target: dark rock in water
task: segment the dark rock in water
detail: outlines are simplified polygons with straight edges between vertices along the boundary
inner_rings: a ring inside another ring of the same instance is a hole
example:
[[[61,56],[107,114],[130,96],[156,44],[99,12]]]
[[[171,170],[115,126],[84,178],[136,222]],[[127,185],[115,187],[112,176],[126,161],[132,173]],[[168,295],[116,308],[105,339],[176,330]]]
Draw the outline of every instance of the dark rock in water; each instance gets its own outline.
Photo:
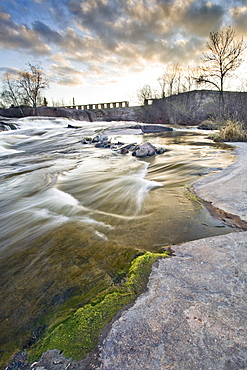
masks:
[[[133,155],[138,156],[136,157],[141,157],[152,156],[156,154],[156,149],[151,143],[147,142],[143,144],[136,150],[135,151]]]
[[[68,124],[68,128],[79,129],[81,127],[70,125],[72,124]]]
[[[147,148],[145,148],[141,147],[141,148],[135,151],[135,156],[137,157],[144,158],[142,157],[146,157],[150,154],[147,153],[149,153]]]
[[[0,131],[4,131],[15,130],[18,128],[15,125],[15,124],[8,122],[0,122]]]
[[[99,135],[96,136],[92,139],[92,143],[99,142],[100,138],[99,140]]]
[[[97,142],[95,145],[96,148],[104,148],[104,143],[100,142]]]
[[[126,148],[124,147],[120,149],[120,154],[128,154],[129,152],[130,151]]]
[[[8,130],[5,124],[0,123],[0,131],[8,131]]]
[[[82,139],[81,143],[84,144],[88,144],[88,142],[86,138],[85,138],[83,139]]]
[[[218,129],[217,126],[210,122],[206,122],[208,123],[204,123],[200,124],[197,128],[199,129],[206,130],[216,130]]]
[[[96,136],[92,139],[92,143],[96,143],[95,146],[95,147],[100,148],[111,148],[111,142],[112,141],[108,140],[108,136],[106,135],[98,135]]]
[[[156,149],[156,154],[163,154],[166,150],[165,149],[161,147],[161,148]]]
[[[167,127],[159,125],[153,125],[149,124],[151,125],[142,125],[141,128],[142,132],[145,133],[153,133],[167,131],[172,131],[174,130],[170,127]]]
[[[137,143],[130,143],[132,144],[128,144],[122,147],[121,149],[133,150],[137,149],[136,144]],[[139,149],[139,146],[138,147]]]
[[[106,135],[96,135],[92,140],[92,142],[103,142],[108,141],[108,136]]]
[[[109,139],[107,135],[100,135],[99,138],[100,141],[108,141],[108,139]]]

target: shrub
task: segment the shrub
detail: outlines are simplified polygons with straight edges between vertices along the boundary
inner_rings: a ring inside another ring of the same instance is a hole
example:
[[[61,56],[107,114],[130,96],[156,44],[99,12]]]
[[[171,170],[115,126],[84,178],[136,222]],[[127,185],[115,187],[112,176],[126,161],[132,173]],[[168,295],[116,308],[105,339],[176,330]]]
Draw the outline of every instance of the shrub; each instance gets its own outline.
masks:
[[[243,128],[243,124],[239,122],[237,122],[227,121],[225,125],[221,127],[218,133],[214,135],[213,139],[215,140],[213,141],[221,141],[236,142],[240,141],[243,142],[247,141],[247,131]]]

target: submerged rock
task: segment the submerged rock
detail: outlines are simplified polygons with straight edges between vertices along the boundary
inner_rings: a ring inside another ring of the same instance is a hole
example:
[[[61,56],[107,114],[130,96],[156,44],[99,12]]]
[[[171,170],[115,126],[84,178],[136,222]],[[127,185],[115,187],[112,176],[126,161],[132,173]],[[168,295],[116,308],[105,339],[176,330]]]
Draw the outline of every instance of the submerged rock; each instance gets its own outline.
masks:
[[[16,125],[10,122],[0,122],[0,131],[4,131],[15,130],[18,128],[15,126]]]
[[[166,131],[172,131],[174,130],[170,127],[163,126],[159,125],[149,124],[151,125],[142,125],[141,128],[142,132],[145,133],[152,133]]]

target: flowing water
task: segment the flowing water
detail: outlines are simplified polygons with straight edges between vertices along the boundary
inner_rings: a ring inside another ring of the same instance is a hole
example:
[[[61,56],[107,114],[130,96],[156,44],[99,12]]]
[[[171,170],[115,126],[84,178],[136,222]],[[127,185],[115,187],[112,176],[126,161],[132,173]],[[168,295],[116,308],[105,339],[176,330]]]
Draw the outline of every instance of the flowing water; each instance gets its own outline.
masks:
[[[68,129],[68,119],[27,118],[16,120],[17,130],[0,133],[0,206],[0,284],[1,290],[0,323],[0,359],[5,362],[8,355],[28,344],[30,336],[40,328],[43,316],[50,312],[54,312],[69,300],[84,294],[86,300],[78,303],[75,298],[75,309],[110,284],[125,271],[131,259],[141,250],[157,251],[163,246],[233,231],[212,217],[187,191],[186,187],[201,176],[220,169],[233,161],[230,148],[222,144],[214,144],[200,132],[179,130],[157,134],[143,134],[137,129],[122,129],[127,123],[85,122],[71,122],[80,129]],[[119,155],[116,150],[95,148],[93,144],[82,145],[81,140],[86,137],[92,137],[98,132],[107,132],[113,142],[138,143],[149,141],[156,146],[168,149],[164,154],[140,160],[130,155]]]

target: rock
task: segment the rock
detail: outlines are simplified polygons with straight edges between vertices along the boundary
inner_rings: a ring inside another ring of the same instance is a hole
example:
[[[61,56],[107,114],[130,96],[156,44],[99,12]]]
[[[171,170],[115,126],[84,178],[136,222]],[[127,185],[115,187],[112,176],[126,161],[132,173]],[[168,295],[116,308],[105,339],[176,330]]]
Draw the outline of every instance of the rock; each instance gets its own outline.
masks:
[[[166,131],[172,131],[174,130],[170,127],[167,127],[159,125],[150,124],[148,125],[142,125],[141,128],[142,132],[145,133],[152,133]]]
[[[142,158],[148,156],[148,149],[146,148],[141,148],[139,149],[134,152],[136,157],[138,157]]]
[[[100,138],[98,134],[97,136],[95,136],[92,140],[93,143],[101,141],[100,140]]]
[[[10,122],[0,122],[0,131],[4,131],[15,130],[18,128],[15,126],[16,125]]]
[[[99,138],[100,141],[108,141],[108,139],[109,139],[107,135],[100,135]]]
[[[81,143],[84,144],[88,144],[88,143],[87,139],[83,138],[85,139],[82,139]]]
[[[124,147],[120,149],[120,154],[125,154],[129,153],[129,150]]]
[[[133,154],[134,155],[138,157],[141,157],[152,156],[156,154],[156,149],[151,143],[147,142],[143,144],[138,148],[137,148]]]
[[[7,127],[5,127],[7,126],[1,123],[0,124],[0,131],[8,131]]]
[[[156,149],[156,154],[163,154],[166,150],[165,149],[161,147],[161,148]]]
[[[81,127],[70,125],[72,124],[68,124],[68,128],[79,129]]]
[[[100,142],[97,142],[95,145],[96,148],[104,148],[104,143]]]

